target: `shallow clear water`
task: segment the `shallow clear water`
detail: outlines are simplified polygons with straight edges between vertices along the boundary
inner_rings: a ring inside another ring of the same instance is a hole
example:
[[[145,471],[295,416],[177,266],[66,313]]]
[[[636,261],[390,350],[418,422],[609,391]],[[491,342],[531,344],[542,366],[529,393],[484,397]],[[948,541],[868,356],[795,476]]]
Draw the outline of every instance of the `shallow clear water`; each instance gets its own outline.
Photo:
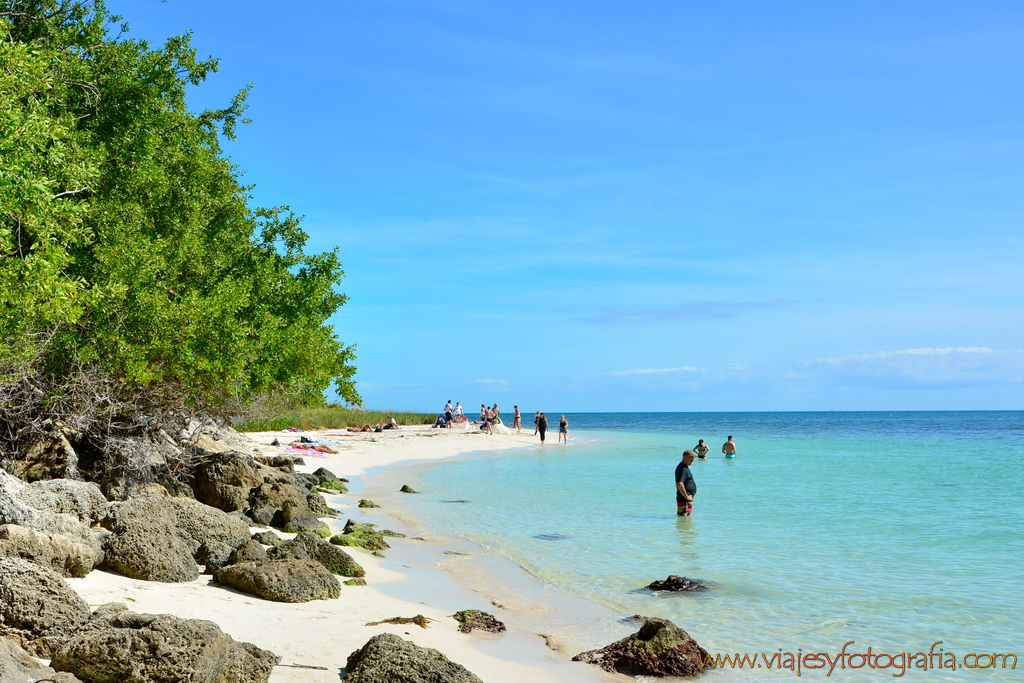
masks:
[[[415,485],[424,492],[404,502],[431,529],[466,538],[509,557],[555,587],[608,603],[625,612],[667,617],[681,625],[711,652],[837,652],[847,640],[857,641],[847,651],[917,652],[940,640],[946,653],[1024,653],[1024,412],[903,413],[569,414],[574,439],[571,447],[548,446],[446,462],[419,469]],[[699,488],[692,518],[676,518],[672,474],[683,448],[692,448],[701,437],[713,447],[708,459],[691,466]],[[906,671],[920,680],[1020,680],[1024,662],[1015,669]],[[701,594],[652,595],[637,588],[673,573],[713,582],[714,589]],[[832,677],[852,681],[889,679],[894,669],[834,671]],[[728,461],[718,451],[727,434],[735,435],[740,455]],[[754,672],[755,679],[790,675],[790,671]]]

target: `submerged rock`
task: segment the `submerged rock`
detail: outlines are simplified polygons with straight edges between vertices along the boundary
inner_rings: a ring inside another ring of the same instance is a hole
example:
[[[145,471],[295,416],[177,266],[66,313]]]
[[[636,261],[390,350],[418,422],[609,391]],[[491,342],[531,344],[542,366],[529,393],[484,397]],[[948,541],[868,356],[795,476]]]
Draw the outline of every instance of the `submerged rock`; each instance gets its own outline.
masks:
[[[709,657],[708,652],[697,644],[688,633],[670,621],[651,617],[643,625],[638,632],[603,648],[581,653],[573,657],[573,661],[580,661],[594,664],[609,672],[615,672],[633,676],[691,676],[704,670]]]
[[[123,603],[112,603],[99,608],[88,623],[58,646],[51,661],[53,669],[72,673],[90,683],[159,683],[175,681],[202,683],[266,683],[274,667],[280,663],[280,657],[249,643],[235,641],[212,622],[171,616],[131,613]]]
[[[246,563],[229,566],[218,571],[213,575],[216,582],[272,601],[292,603],[307,602],[314,600],[339,598],[341,588],[337,580],[321,563],[312,560],[292,559],[285,559],[256,563]]]
[[[677,575],[671,575],[663,580],[657,580],[648,585],[647,588],[653,591],[693,592],[708,590],[710,586],[703,581],[695,579],[691,579]]]
[[[417,493],[417,491],[416,491],[407,485],[403,485],[400,489],[400,492],[409,493]]]
[[[465,633],[469,633],[474,630],[480,630],[493,633],[502,633],[506,631],[505,625],[491,614],[478,610],[462,610],[454,614],[453,618],[460,623],[459,631]]]
[[[370,500],[366,499],[361,499],[358,504],[358,507],[363,508],[380,508],[381,506]]]
[[[347,673],[345,683],[482,683],[481,679],[460,665],[450,660],[438,650],[420,647],[393,634],[385,633],[373,637],[361,648],[349,655],[346,666]]]

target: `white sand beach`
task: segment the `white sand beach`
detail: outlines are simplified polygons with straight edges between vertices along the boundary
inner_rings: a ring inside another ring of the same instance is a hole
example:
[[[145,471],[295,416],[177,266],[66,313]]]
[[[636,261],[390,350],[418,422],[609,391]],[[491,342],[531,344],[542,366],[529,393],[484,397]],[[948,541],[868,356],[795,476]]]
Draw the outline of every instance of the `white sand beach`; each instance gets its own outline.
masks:
[[[134,611],[212,620],[236,640],[248,641],[282,656],[282,663],[269,679],[273,683],[316,683],[337,681],[349,655],[377,633],[391,632],[420,646],[436,648],[489,683],[580,681],[625,681],[627,677],[609,675],[590,665],[571,662],[565,654],[551,650],[541,635],[510,630],[504,634],[459,633],[452,613],[465,609],[483,609],[502,619],[502,609],[475,592],[455,586],[440,570],[410,564],[397,566],[360,549],[346,548],[366,570],[367,587],[343,587],[340,599],[294,604],[272,602],[213,584],[206,574],[193,582],[170,584],[140,581],[98,570],[81,579],[67,580],[93,607],[112,601],[124,601]],[[399,430],[330,438],[339,431],[303,432],[304,436],[343,444],[337,447],[339,453],[318,457],[302,456],[306,462],[295,470],[309,473],[322,466],[352,481],[352,489],[359,491],[359,478],[369,470],[405,462],[444,459],[471,451],[527,447],[538,443],[529,433],[488,435],[461,429],[444,430],[425,427],[406,427]],[[359,510],[359,494],[325,495],[330,505],[341,512],[335,520],[325,520],[339,533],[349,516],[386,525],[399,510]],[[277,432],[248,434],[265,456],[285,452],[269,444],[277,437],[284,445],[298,439],[298,435]],[[384,593],[381,586],[415,579],[418,600],[403,600]],[[419,614],[432,620],[426,630],[413,624],[366,626],[367,622]],[[392,545],[414,542],[395,539]]]

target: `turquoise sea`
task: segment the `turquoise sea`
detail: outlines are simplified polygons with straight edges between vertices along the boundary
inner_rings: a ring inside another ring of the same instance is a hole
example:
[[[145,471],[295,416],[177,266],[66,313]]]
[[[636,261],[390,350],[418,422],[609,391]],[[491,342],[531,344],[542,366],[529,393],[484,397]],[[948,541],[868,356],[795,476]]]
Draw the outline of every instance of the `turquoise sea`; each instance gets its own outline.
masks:
[[[484,454],[414,468],[407,476],[422,493],[402,503],[428,529],[463,540],[484,553],[506,557],[554,589],[602,603],[623,616],[636,613],[673,619],[713,653],[838,652],[846,641],[856,641],[846,651],[897,654],[940,649],[956,654],[958,668],[907,669],[905,676],[923,681],[1024,681],[1024,411],[993,412],[654,413],[570,414],[572,445],[536,448]],[[691,518],[675,516],[673,470],[683,450],[693,447],[701,437],[712,447],[709,459],[691,466],[699,488]],[[701,594],[653,595],[639,587],[673,573],[712,582],[713,589]],[[963,656],[972,653],[1014,653],[1023,660],[1015,668],[963,669]],[[846,681],[888,680],[899,668],[837,668],[830,678]],[[715,671],[720,680],[776,680],[796,673],[776,669]],[[739,457],[727,461],[719,449],[730,433],[738,443]],[[802,675],[826,678],[827,668]]]

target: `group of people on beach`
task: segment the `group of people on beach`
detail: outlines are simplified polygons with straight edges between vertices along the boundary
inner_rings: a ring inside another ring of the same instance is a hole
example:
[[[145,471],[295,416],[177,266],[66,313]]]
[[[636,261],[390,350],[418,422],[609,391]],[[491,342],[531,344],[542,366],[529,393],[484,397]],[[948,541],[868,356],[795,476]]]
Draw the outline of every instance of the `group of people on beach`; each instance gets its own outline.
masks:
[[[535,414],[535,430],[534,435],[540,435],[540,441],[542,445],[545,443],[546,433],[548,429],[548,420],[545,413],[538,411]],[[558,443],[567,445],[568,439],[568,426],[569,424],[564,414],[560,416],[558,432]]]
[[[692,473],[689,468],[696,459],[706,460],[709,449],[703,439],[699,439],[693,450],[685,450],[682,455],[682,459],[675,469],[675,478],[677,509],[677,516],[690,516],[692,512],[694,499],[697,491],[697,487]],[[722,452],[728,460],[736,457],[737,451],[734,437],[730,435],[722,447]]]
[[[459,401],[453,405],[450,399],[435,420],[433,427],[438,428],[450,428],[457,424],[467,422],[464,409]],[[499,425],[504,426],[501,417],[501,410],[497,402],[490,407],[481,403],[479,421],[474,420],[471,424],[478,425],[479,429],[493,435],[493,426]],[[540,435],[541,445],[545,443],[548,426],[548,419],[545,413],[536,411],[534,421],[534,436]],[[559,419],[558,434],[558,443],[567,445],[569,436],[568,431],[568,420],[562,414]],[[512,429],[518,434],[522,432],[522,417],[519,407],[515,404],[514,408]]]

